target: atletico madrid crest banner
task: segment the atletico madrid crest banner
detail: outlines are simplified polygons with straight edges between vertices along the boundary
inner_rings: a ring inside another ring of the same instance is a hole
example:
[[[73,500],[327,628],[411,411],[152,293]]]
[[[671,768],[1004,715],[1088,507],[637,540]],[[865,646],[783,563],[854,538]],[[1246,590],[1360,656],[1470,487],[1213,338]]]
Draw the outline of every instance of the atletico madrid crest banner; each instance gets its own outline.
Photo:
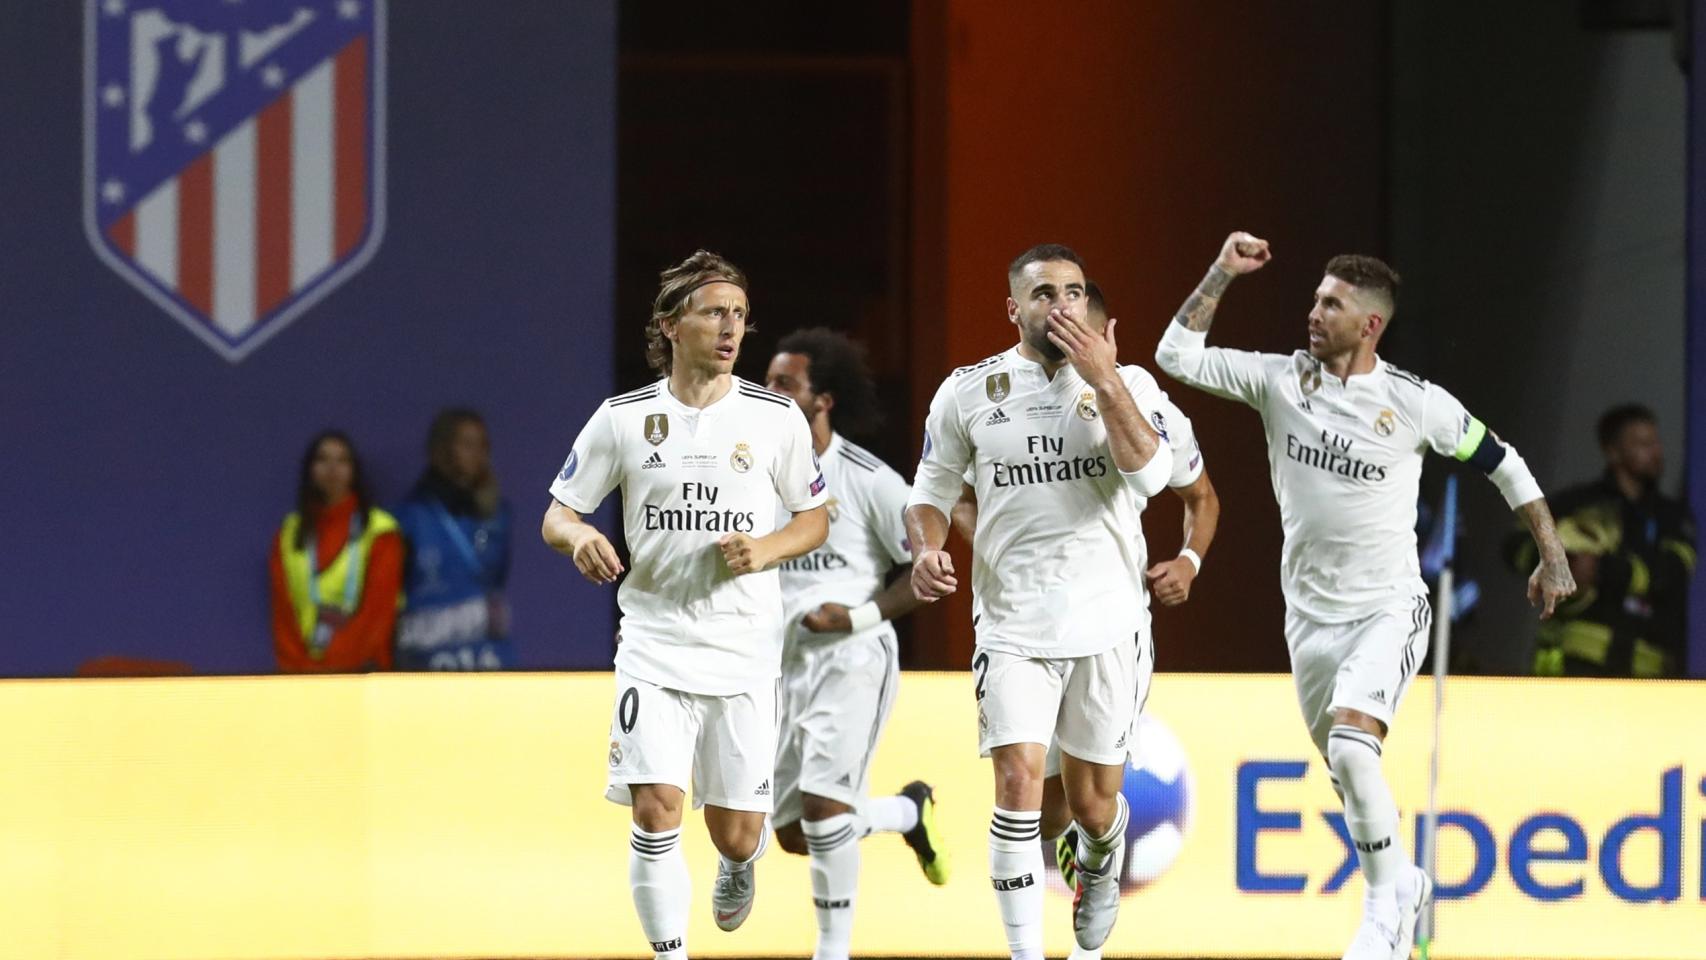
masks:
[[[363,267],[381,241],[384,217],[384,0],[88,0],[85,47],[85,228],[98,256],[136,288],[230,362],[239,361]]]

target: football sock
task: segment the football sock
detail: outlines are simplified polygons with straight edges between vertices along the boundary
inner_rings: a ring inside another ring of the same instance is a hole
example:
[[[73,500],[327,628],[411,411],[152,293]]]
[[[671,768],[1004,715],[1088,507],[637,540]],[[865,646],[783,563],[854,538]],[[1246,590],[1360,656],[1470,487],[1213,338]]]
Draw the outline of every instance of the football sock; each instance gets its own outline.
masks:
[[[1405,860],[1404,849],[1397,834],[1398,812],[1382,770],[1381,759],[1382,746],[1380,738],[1358,727],[1340,724],[1333,727],[1329,735],[1329,761],[1344,791],[1346,822],[1369,889],[1388,888],[1399,879]]]
[[[989,846],[990,873],[1013,960],[1042,960],[1043,858],[1040,843],[1040,811],[1011,811],[996,807],[994,811],[990,829]]]
[[[630,882],[633,899],[643,932],[650,942],[657,960],[686,960],[685,937],[691,892],[691,884],[686,862],[679,845],[680,828],[654,833],[646,831],[636,824],[631,827]]]
[[[860,825],[852,814],[841,814],[819,821],[805,821],[801,825],[810,858],[811,886],[819,933],[814,960],[846,960],[849,956],[854,904],[856,899],[860,857],[859,843]]]

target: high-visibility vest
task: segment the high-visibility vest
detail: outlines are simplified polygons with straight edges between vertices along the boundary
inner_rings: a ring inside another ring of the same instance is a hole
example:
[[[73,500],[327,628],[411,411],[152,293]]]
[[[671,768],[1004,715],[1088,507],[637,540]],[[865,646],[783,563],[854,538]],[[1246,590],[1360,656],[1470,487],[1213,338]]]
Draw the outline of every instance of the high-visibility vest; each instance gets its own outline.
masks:
[[[351,616],[360,605],[364,584],[358,581],[352,590],[346,590],[346,583],[353,569],[357,577],[365,577],[373,543],[380,536],[398,531],[397,523],[390,514],[375,507],[368,511],[358,539],[346,544],[329,565],[315,574],[319,605],[337,607]],[[278,535],[278,543],[290,600],[296,615],[300,636],[314,658],[319,659],[325,652],[315,650],[311,641],[319,616],[317,606],[310,600],[309,577],[313,559],[309,555],[311,544],[301,549],[296,546],[301,517],[293,511],[285,518]]]

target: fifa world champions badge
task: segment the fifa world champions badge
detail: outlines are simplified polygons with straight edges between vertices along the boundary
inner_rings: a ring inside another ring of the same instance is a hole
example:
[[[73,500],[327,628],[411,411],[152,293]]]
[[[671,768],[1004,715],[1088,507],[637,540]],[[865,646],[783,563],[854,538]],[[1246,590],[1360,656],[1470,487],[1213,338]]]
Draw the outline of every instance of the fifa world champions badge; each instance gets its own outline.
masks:
[[[228,361],[238,362],[361,269],[379,247],[384,227],[384,0],[87,0],[85,32],[84,228],[97,255],[131,285]]]

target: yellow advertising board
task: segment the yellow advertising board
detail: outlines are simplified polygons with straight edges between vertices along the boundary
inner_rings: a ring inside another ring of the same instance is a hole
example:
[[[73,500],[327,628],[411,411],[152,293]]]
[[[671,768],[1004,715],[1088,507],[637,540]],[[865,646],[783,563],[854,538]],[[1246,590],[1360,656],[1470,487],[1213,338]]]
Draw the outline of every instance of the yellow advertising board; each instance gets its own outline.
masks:
[[[613,688],[609,674],[18,681],[0,684],[0,956],[25,958],[634,957],[647,953],[627,892],[627,811],[602,799]],[[1706,684],[1456,679],[1446,709],[1438,958],[1706,958]],[[1287,676],[1161,675],[1149,703],[1151,755],[1165,762],[1127,777],[1134,808],[1133,861],[1160,873],[1129,892],[1107,956],[1338,957],[1360,912],[1361,882],[1337,821],[1337,802],[1299,720]],[[922,778],[935,784],[955,871],[946,887],[927,885],[898,837],[867,839],[853,948],[867,956],[1002,956],[1005,944],[985,868],[990,768],[976,757],[971,682],[966,674],[906,674],[872,774],[874,790]],[[702,957],[809,956],[814,934],[806,861],[773,848],[758,867],[758,899],[750,921],[732,935],[713,928],[708,897],[716,857],[695,814],[684,832],[695,888],[688,951]],[[1432,687],[1420,681],[1404,703],[1384,757],[1409,841],[1425,795]],[[1070,949],[1069,898],[1051,879],[1046,921],[1050,955]]]

